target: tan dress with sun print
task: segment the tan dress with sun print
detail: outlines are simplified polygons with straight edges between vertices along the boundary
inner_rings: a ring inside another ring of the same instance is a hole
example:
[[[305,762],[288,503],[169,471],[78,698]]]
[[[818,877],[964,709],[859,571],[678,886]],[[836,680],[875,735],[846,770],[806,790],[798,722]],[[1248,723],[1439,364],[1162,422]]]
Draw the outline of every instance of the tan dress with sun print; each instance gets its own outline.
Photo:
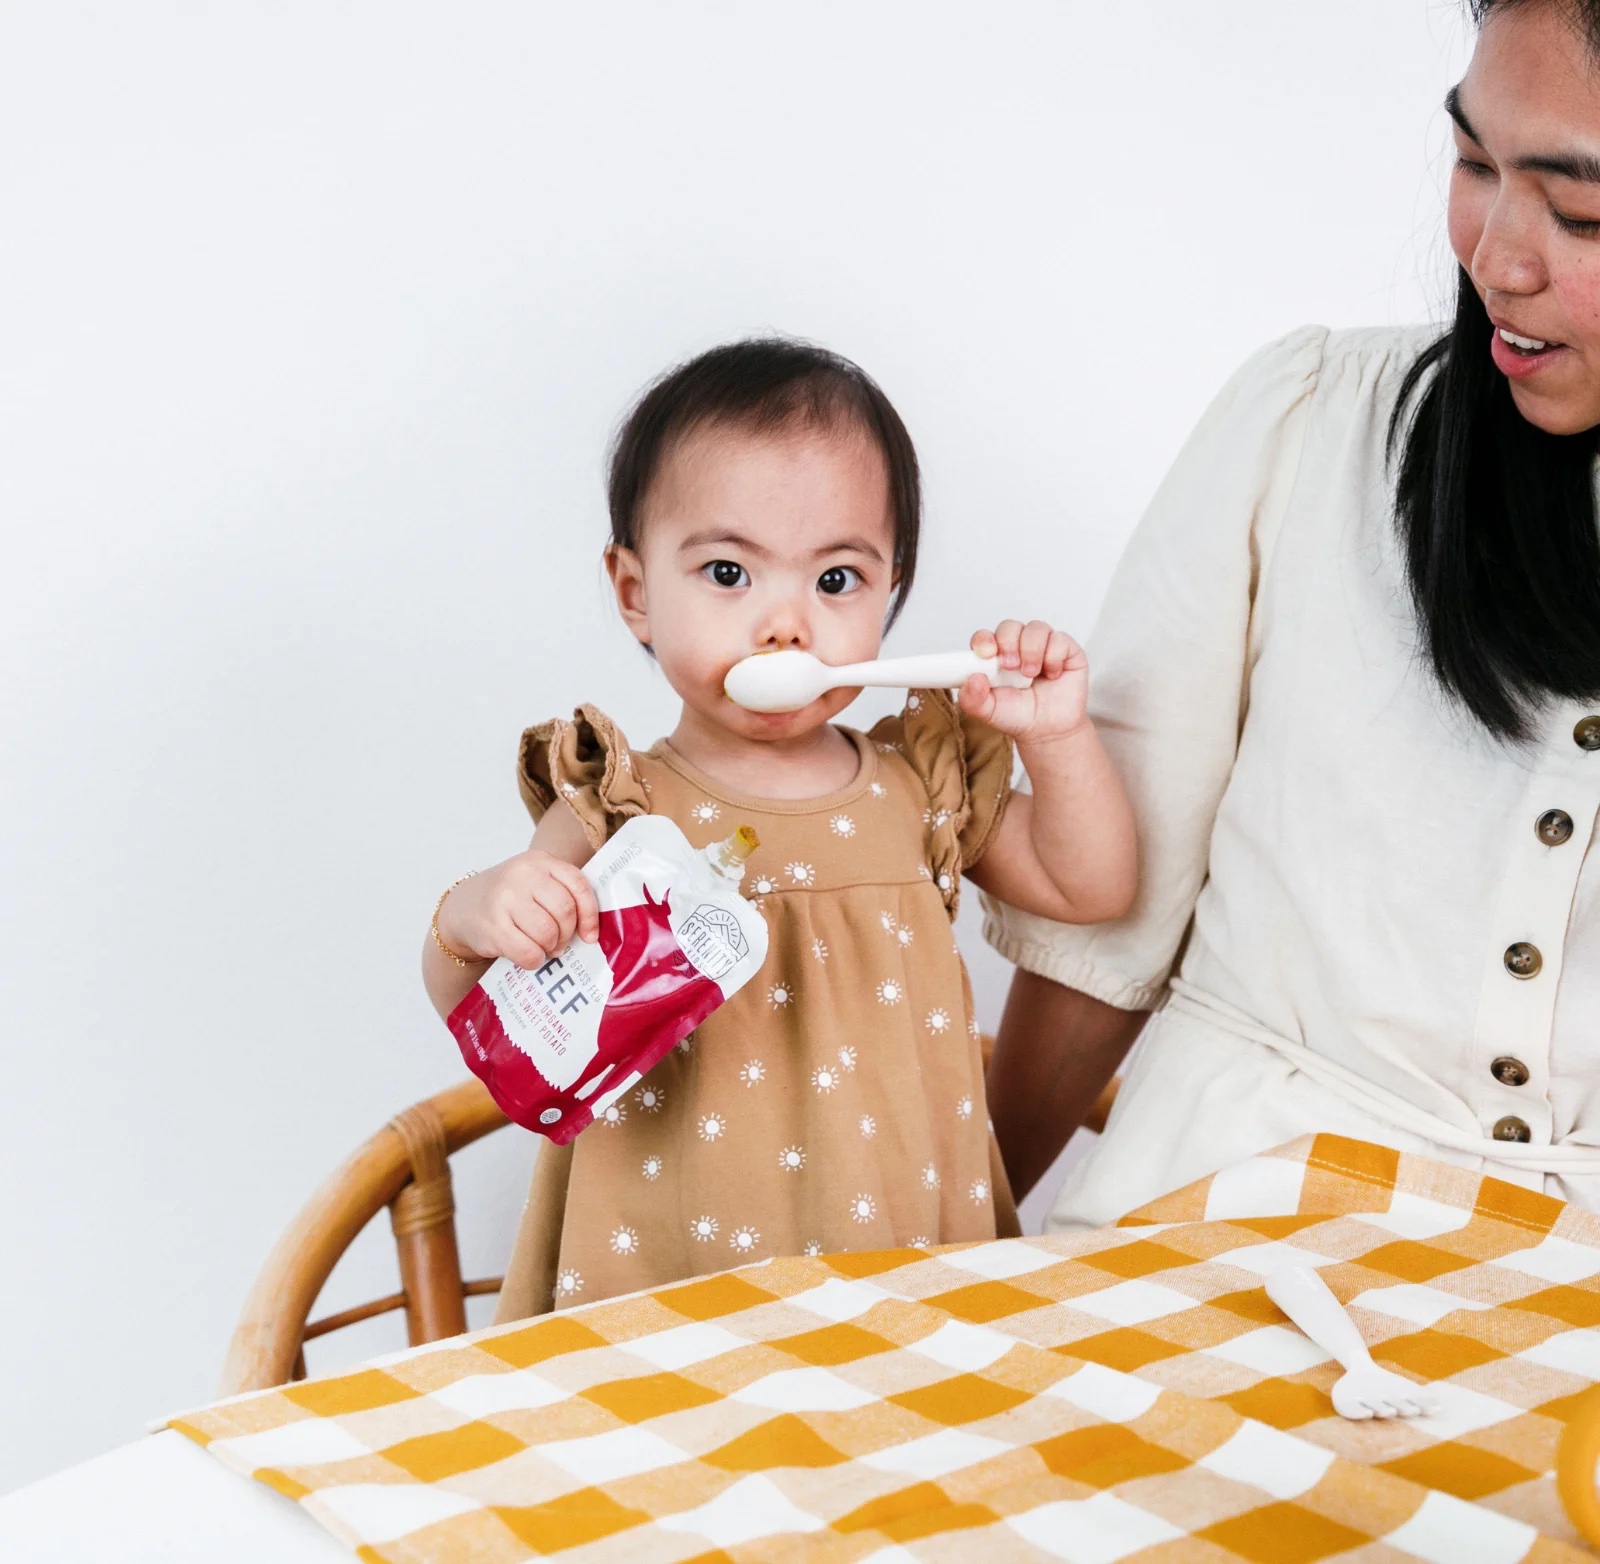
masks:
[[[671,817],[699,847],[749,823],[761,838],[741,888],[767,918],[770,951],[761,972],[566,1149],[543,1145],[496,1318],[514,1319],[770,1257],[982,1240],[1019,1229],[986,1114],[980,1040],[968,977],[952,929],[963,869],[979,859],[998,828],[1009,793],[1013,747],[1002,733],[964,718],[942,692],[917,691],[869,736],[844,728],[861,755],[856,779],[830,797],[792,801],[741,798],[696,770],[663,741],[647,752],[631,751],[613,723],[592,707],[524,733],[518,783],[534,818],[563,796],[597,847],[630,816],[650,812]]]

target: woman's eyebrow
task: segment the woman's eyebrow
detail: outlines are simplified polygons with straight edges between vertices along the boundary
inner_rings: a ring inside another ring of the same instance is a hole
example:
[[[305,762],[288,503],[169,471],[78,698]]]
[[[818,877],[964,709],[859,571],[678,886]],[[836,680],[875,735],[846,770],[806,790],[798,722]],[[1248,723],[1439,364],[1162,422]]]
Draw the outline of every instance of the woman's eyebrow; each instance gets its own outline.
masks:
[[[1527,154],[1514,160],[1511,165],[1516,171],[1548,174],[1581,182],[1600,184],[1600,156],[1583,152]],[[1459,86],[1448,91],[1444,106],[1457,126],[1468,139],[1481,146],[1482,141],[1473,128],[1461,104]]]

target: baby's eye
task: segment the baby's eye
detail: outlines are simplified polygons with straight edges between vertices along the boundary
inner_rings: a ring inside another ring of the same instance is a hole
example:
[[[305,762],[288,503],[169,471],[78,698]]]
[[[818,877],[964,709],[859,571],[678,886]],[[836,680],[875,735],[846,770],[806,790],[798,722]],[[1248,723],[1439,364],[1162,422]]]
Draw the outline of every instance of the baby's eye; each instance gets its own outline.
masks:
[[[749,577],[743,566],[728,560],[716,560],[703,567],[701,574],[718,586],[726,588],[735,588],[749,584]]]
[[[822,573],[817,582],[818,590],[827,595],[840,595],[853,591],[862,584],[861,573],[852,567],[835,566]]]

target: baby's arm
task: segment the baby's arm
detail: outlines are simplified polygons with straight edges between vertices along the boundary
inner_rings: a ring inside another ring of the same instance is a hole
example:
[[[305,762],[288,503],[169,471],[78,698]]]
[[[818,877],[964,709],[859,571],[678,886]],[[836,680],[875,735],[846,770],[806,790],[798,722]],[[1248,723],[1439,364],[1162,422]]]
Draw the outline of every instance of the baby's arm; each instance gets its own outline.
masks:
[[[1002,665],[1030,675],[1035,683],[1027,690],[996,689],[980,674],[968,680],[961,692],[962,709],[1014,737],[1034,791],[1012,796],[1000,827],[981,860],[967,869],[970,880],[1011,906],[1062,922],[1093,923],[1117,919],[1131,907],[1137,885],[1137,850],[1131,806],[1087,711],[1087,658],[1075,641],[1041,622],[1005,621],[993,634],[978,631],[971,644],[981,656],[999,655]]]
[[[467,963],[460,966],[441,949],[430,928],[424,939],[422,962],[425,987],[436,1010],[445,1018],[474,986],[494,959],[504,955],[523,968],[536,968],[577,934],[591,941],[599,936],[599,911],[592,887],[580,870],[594,852],[577,817],[563,801],[556,800],[539,821],[530,848],[452,888],[437,911],[438,938]]]

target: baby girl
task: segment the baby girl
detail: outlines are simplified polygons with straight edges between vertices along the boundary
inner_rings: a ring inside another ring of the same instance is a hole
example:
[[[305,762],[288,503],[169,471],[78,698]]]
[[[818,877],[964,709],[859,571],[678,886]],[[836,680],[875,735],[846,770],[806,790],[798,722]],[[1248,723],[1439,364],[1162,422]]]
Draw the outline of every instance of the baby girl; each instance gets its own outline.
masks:
[[[666,814],[698,847],[749,823],[761,839],[743,885],[770,926],[766,968],[568,1147],[543,1146],[498,1314],[502,1320],[647,1287],[769,1256],[953,1243],[1017,1232],[1016,1217],[985,1113],[981,1040],[952,924],[963,878],[1013,905],[1062,922],[1090,923],[1120,917],[1135,894],[1136,858],[1130,807],[1086,711],[1088,664],[1078,645],[1048,624],[1007,621],[971,636],[972,649],[1034,679],[1029,688],[997,688],[977,674],[958,693],[912,691],[901,714],[863,733],[832,721],[858,692],[838,689],[791,713],[752,714],[723,693],[727,670],[751,653],[799,647],[832,665],[872,659],[912,586],[920,528],[920,474],[911,438],[880,388],[849,360],[788,340],[753,340],[715,349],[674,370],[649,389],[622,426],[611,460],[608,570],[620,614],[683,703],[671,735],[640,751],[594,706],[524,732],[518,782],[536,826],[531,847],[450,888],[424,943],[424,974],[435,1008],[447,1015],[497,956],[532,969],[576,935],[595,938],[599,910],[579,866],[630,816]],[[1012,790],[1014,745],[1032,791]]]

